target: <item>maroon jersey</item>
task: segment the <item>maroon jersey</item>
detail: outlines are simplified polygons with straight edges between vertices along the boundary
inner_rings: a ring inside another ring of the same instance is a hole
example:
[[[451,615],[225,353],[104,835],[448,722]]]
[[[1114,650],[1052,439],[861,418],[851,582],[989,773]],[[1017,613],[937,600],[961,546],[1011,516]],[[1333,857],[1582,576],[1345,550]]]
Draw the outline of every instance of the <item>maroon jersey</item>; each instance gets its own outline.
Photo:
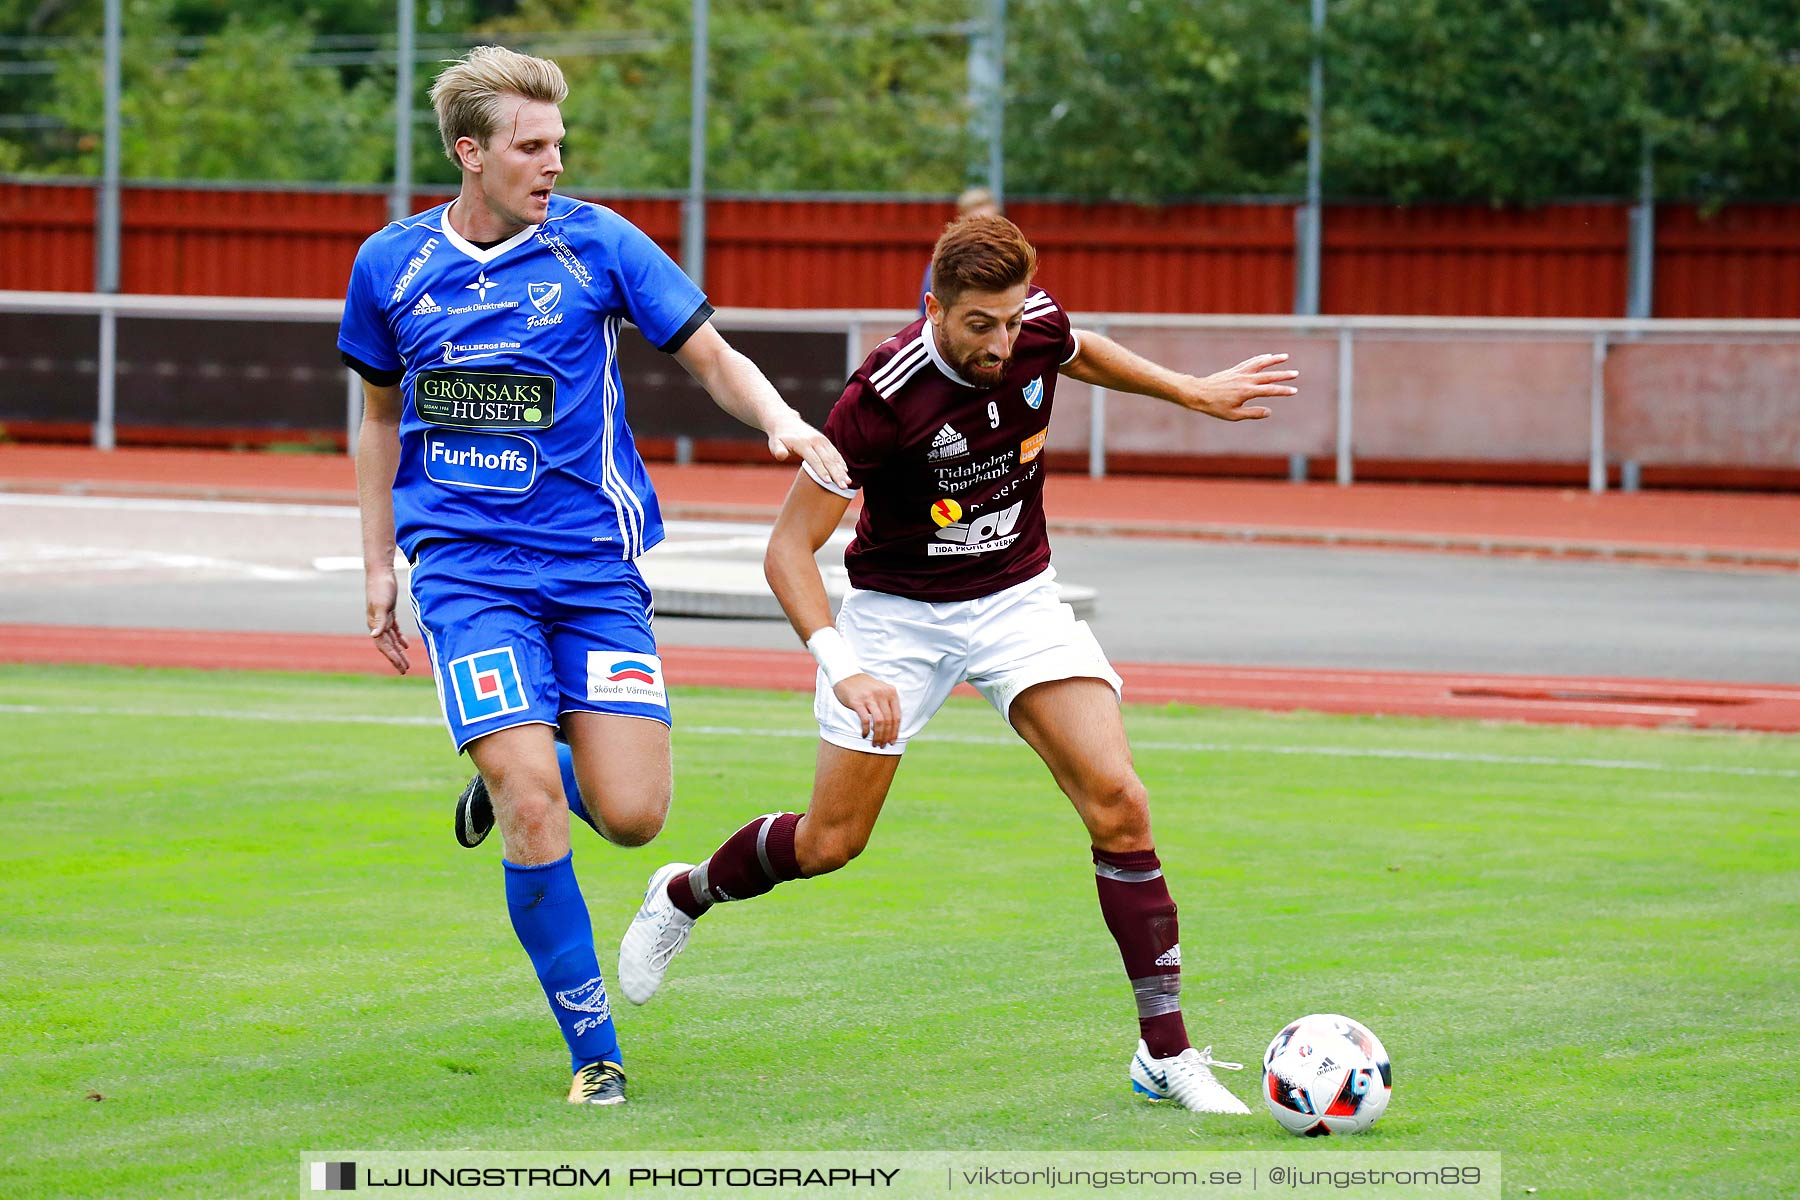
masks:
[[[1059,368],[1073,358],[1078,346],[1065,313],[1045,291],[1032,290],[1003,382],[986,389],[961,379],[939,354],[929,322],[922,317],[877,347],[853,375],[822,429],[847,461],[853,487],[863,491],[863,508],[845,561],[854,587],[929,601],[966,600],[989,595],[1042,573],[1051,559],[1042,504],[1044,450]],[[813,480],[842,495],[854,495],[812,475]]]

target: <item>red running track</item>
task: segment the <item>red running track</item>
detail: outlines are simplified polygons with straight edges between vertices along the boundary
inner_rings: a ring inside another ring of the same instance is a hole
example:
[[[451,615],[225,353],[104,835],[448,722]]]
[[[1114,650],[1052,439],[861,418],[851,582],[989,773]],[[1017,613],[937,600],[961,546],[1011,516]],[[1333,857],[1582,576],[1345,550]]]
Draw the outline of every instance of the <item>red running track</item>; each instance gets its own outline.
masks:
[[[1800,731],[1800,687],[1601,678],[1571,678],[1120,663],[1130,701],[1286,711],[1405,715],[1606,726],[1722,728],[1791,733]],[[221,632],[0,624],[0,663],[91,663],[146,667],[284,670],[385,674],[391,670],[364,638],[351,635]],[[682,685],[811,691],[814,663],[804,651],[665,646],[661,653],[670,679]]]

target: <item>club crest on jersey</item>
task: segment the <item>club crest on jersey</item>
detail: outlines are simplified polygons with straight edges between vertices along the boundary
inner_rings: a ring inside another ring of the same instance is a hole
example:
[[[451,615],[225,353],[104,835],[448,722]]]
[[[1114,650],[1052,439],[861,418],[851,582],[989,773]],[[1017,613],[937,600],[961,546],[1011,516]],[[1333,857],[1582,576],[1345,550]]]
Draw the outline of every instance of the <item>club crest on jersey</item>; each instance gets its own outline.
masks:
[[[969,445],[967,439],[946,422],[935,435],[927,457],[929,462],[937,462],[965,456],[969,453]]]
[[[591,651],[588,656],[588,701],[615,701],[665,706],[667,699],[660,658],[656,655],[617,651]]]
[[[505,646],[468,655],[451,661],[448,670],[463,724],[468,725],[525,710],[527,703],[512,648]]]
[[[561,298],[563,284],[559,283],[532,283],[528,285],[528,298],[538,314],[527,317],[526,324],[528,330],[541,329],[561,324],[565,315],[560,312],[553,312]]]
[[[1028,406],[1035,411],[1042,407],[1044,396],[1044,389],[1042,379],[1038,378],[1030,381],[1023,389],[1023,396]]]

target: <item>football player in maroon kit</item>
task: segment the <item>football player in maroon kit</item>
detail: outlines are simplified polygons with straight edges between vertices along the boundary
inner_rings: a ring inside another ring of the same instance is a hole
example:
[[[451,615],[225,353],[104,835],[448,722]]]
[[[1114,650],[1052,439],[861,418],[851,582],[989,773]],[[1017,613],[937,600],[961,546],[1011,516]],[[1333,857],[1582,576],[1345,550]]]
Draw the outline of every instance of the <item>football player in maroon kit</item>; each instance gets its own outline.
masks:
[[[1178,915],[1154,848],[1145,788],[1135,773],[1119,706],[1121,682],[1090,631],[1057,596],[1042,505],[1043,454],[1058,376],[1158,398],[1227,421],[1265,418],[1260,399],[1296,394],[1283,355],[1261,355],[1203,379],[1164,369],[1091,332],[1076,331],[1051,295],[1032,286],[1036,253],[1010,220],[986,215],[953,223],[937,243],[926,315],[877,347],[849,382],[823,428],[850,467],[852,487],[844,489],[808,470],[797,478],[772,533],[765,566],[772,589],[820,666],[815,703],[821,736],[812,799],[805,814],[776,813],[749,822],[700,865],[670,864],[657,871],[621,947],[619,984],[633,1003],[648,1002],[697,921],[713,904],[759,897],[781,882],[837,871],[865,847],[906,746],[961,681],[972,683],[1042,758],[1089,831],[1103,919],[1119,947],[1138,1008],[1141,1038],[1128,1070],[1136,1092],[1205,1113],[1249,1112],[1212,1074],[1212,1053],[1191,1047],[1181,1014]],[[852,586],[834,623],[814,554],[833,533],[858,488],[865,500],[846,562]]]

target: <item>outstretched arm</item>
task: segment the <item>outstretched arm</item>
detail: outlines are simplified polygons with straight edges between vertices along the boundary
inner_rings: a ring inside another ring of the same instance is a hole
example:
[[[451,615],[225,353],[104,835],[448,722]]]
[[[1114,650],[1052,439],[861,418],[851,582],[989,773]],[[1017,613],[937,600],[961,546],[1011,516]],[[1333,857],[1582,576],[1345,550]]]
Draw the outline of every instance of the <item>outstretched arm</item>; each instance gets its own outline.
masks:
[[[803,472],[799,474],[774,525],[765,559],[765,577],[793,627],[824,670],[840,703],[859,715],[863,732],[877,748],[891,744],[899,735],[900,707],[897,689],[864,673],[853,652],[832,624],[829,600],[814,556],[832,535],[848,507],[849,499],[822,488]]]
[[[770,453],[779,461],[797,455],[821,475],[844,487],[849,487],[849,476],[841,455],[822,434],[805,422],[782,398],[752,360],[731,347],[709,321],[701,325],[673,355],[724,411],[767,435]]]
[[[1152,396],[1216,418],[1231,421],[1267,418],[1272,410],[1249,401],[1297,394],[1297,389],[1286,382],[1297,378],[1298,371],[1275,369],[1289,358],[1287,354],[1262,354],[1204,378],[1176,372],[1133,353],[1108,338],[1091,331],[1079,330],[1077,355],[1060,369],[1063,375],[1112,390]]]
[[[402,404],[400,387],[372,385],[363,381],[364,406],[355,457],[365,575],[366,622],[375,646],[401,674],[408,672],[407,641],[396,620],[397,582],[395,575],[395,524],[392,494],[400,452],[398,429]]]

